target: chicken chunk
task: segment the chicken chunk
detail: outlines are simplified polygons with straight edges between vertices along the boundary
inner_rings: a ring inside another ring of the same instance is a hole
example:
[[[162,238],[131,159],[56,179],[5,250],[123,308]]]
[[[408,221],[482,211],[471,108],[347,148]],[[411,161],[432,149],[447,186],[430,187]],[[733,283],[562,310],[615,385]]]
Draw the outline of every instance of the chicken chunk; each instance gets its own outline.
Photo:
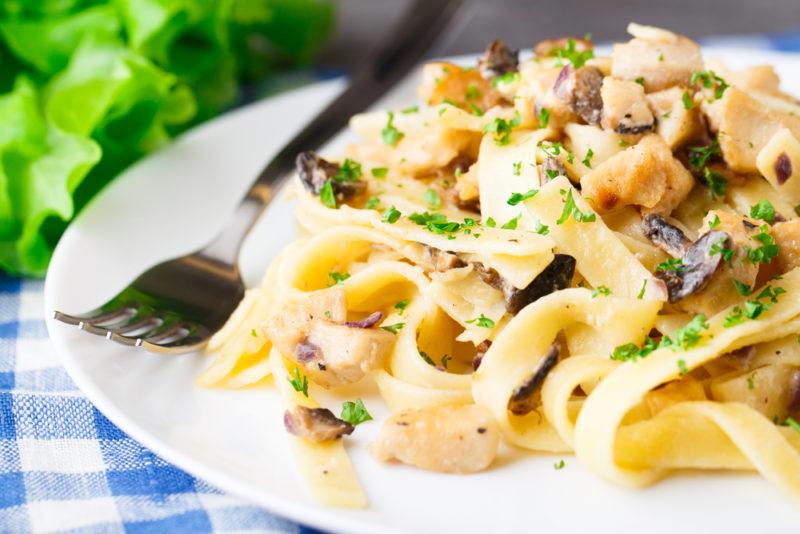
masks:
[[[699,44],[690,39],[665,30],[631,23],[627,30],[635,37],[628,42],[614,44],[611,56],[612,62],[612,76],[619,79],[633,81],[641,79],[647,92],[659,91],[677,85],[688,86],[693,72],[703,70],[703,61]]]
[[[702,104],[703,110],[708,117],[711,130],[720,133],[718,137],[723,157],[730,168],[735,171],[745,173],[758,171],[757,156],[774,135],[784,128],[788,129],[795,138],[800,138],[800,106],[796,105],[766,94],[753,92],[747,93],[735,87],[729,87],[720,98],[709,103],[705,99]]]
[[[710,384],[710,390],[713,399],[722,402],[741,402],[762,413],[765,417],[783,422],[787,416],[793,413],[796,415],[798,398],[800,394],[800,370],[797,366],[782,364],[773,364],[753,370],[743,374],[734,373],[722,376],[712,380]]]
[[[490,412],[484,407],[472,404],[461,406],[440,406],[404,411],[388,419],[384,424],[375,442],[370,445],[370,452],[377,459],[385,462],[395,459],[427,470],[450,473],[472,473],[486,469],[495,458],[500,440],[500,431]]]
[[[635,82],[619,80],[607,76],[603,81],[601,90],[602,104],[602,116],[601,127],[623,134],[639,134],[651,131],[655,128],[656,122],[646,100],[643,87]]]
[[[657,121],[656,133],[663,138],[673,151],[691,141],[702,139],[706,131],[697,106],[687,110],[682,101],[683,87],[673,87],[668,89],[652,93],[646,97]]]
[[[381,329],[369,327],[356,323],[346,323],[345,295],[341,288],[333,288],[315,292],[286,306],[270,317],[265,324],[265,329],[274,346],[284,357],[292,359],[311,380],[325,387],[334,387],[359,381],[370,370],[379,367],[394,342],[394,335]]]
[[[778,274],[786,272],[800,266],[800,219],[796,219],[791,221],[780,222],[773,225],[770,232],[779,248],[779,253],[775,260],[775,269]]]
[[[637,144],[626,149],[612,157],[581,178],[582,195],[590,200],[597,211],[604,212],[627,205],[637,205],[643,207],[645,212],[652,213],[668,214],[688,195],[694,184],[694,180],[690,173],[674,158],[670,149],[660,137],[655,135],[648,135]]]
[[[491,84],[474,69],[467,70],[455,64],[443,62],[433,62],[425,65],[422,70],[422,82],[418,89],[418,94],[421,100],[432,106],[447,102],[452,103],[468,111],[476,111],[484,112],[492,107],[504,102],[502,95],[492,88]]]
[[[459,205],[467,205],[474,202],[476,205],[479,199],[480,193],[478,182],[478,166],[476,162],[465,172],[460,173],[456,178],[456,184],[453,189],[457,196],[455,204]]]

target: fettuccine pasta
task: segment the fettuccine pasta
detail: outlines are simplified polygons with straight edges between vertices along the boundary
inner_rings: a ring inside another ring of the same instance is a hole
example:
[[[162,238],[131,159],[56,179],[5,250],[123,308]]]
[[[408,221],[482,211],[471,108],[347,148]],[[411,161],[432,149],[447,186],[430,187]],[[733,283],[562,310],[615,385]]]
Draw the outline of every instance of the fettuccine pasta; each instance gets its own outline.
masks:
[[[697,43],[663,29],[630,24],[631,41],[614,45],[610,57],[596,57],[590,40],[569,38],[540,42],[525,61],[500,40],[491,43],[476,67],[437,62],[424,66],[419,106],[354,116],[350,125],[362,139],[334,161],[308,151],[297,156],[297,174],[289,187],[304,236],[274,259],[260,286],[250,289],[235,314],[207,346],[213,360],[197,381],[200,386],[231,388],[276,385],[285,404],[284,424],[301,473],[318,501],[332,506],[363,507],[369,502],[347,454],[347,436],[373,418],[362,399],[348,396],[354,384],[374,383],[390,412],[369,449],[376,461],[404,463],[443,473],[471,473],[492,468],[501,441],[532,452],[571,454],[597,475],[622,485],[643,486],[683,469],[757,471],[793,500],[800,501],[800,350],[800,104],[781,90],[777,76],[768,66],[736,71],[704,61]],[[322,407],[314,396],[323,389],[340,398],[343,405]]]

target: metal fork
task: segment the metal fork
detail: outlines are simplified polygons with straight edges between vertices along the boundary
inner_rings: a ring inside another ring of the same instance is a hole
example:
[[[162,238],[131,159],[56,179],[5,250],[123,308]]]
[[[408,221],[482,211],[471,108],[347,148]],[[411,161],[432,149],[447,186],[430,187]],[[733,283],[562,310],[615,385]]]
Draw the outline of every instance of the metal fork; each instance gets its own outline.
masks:
[[[213,242],[199,251],[161,263],[147,270],[116,296],[97,309],[77,315],[54,311],[55,319],[120,343],[162,353],[180,353],[198,350],[223,326],[244,296],[244,288],[238,265],[238,253],[244,239],[275,193],[290,176],[297,152],[318,148],[346,125],[349,117],[372,104],[414,67],[459,10],[463,0],[416,0],[396,28],[377,51],[367,57],[355,72],[351,85],[279,152],[262,171],[227,225]]]

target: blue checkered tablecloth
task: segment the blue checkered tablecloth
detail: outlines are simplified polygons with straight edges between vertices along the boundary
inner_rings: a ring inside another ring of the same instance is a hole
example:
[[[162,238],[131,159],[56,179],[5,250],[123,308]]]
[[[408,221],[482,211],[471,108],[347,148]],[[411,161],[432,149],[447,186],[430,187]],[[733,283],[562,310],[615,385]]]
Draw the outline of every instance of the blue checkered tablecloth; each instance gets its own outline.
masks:
[[[47,336],[44,319],[42,281],[7,279],[0,274],[0,532],[127,532],[140,533],[228,532],[315,532],[218,490],[169,464],[129,437],[103,416],[76,387],[59,363]],[[800,51],[800,33],[780,35],[706,39],[703,44],[725,45]]]

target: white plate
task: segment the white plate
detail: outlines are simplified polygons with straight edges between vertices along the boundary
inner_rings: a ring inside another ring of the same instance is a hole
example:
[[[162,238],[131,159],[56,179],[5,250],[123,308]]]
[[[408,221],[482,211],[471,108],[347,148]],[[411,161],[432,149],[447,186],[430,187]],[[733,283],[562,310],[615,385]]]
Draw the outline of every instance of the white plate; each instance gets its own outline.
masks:
[[[221,488],[298,521],[326,529],[354,532],[508,532],[512,531],[621,533],[628,532],[797,532],[800,513],[760,476],[716,473],[678,473],[645,491],[618,487],[594,476],[567,455],[565,469],[552,469],[559,457],[506,451],[490,471],[472,476],[439,475],[402,466],[387,466],[371,460],[365,448],[379,423],[364,423],[347,443],[358,473],[372,503],[368,510],[353,511],[323,508],[313,502],[296,473],[281,423],[282,408],[272,388],[228,392],[194,388],[193,379],[208,362],[200,355],[165,357],[127,349],[48,319],[49,333],[70,375],[100,410],[122,429],[167,460]],[[173,145],[130,169],[98,197],[72,224],[58,246],[49,271],[45,291],[48,318],[53,308],[78,312],[99,305],[141,271],[159,260],[191,251],[207,241],[222,226],[264,161],[341,88],[340,82],[326,82],[248,106],[194,130]],[[278,199],[255,229],[242,254],[242,269],[249,284],[257,281],[274,252],[296,234],[290,205]],[[778,68],[787,89],[800,88],[800,58],[775,53],[730,50],[720,53],[736,66],[768,61]],[[405,84],[390,100],[406,105],[414,100],[413,85]],[[368,397],[367,405],[378,417],[386,415],[376,398]]]

